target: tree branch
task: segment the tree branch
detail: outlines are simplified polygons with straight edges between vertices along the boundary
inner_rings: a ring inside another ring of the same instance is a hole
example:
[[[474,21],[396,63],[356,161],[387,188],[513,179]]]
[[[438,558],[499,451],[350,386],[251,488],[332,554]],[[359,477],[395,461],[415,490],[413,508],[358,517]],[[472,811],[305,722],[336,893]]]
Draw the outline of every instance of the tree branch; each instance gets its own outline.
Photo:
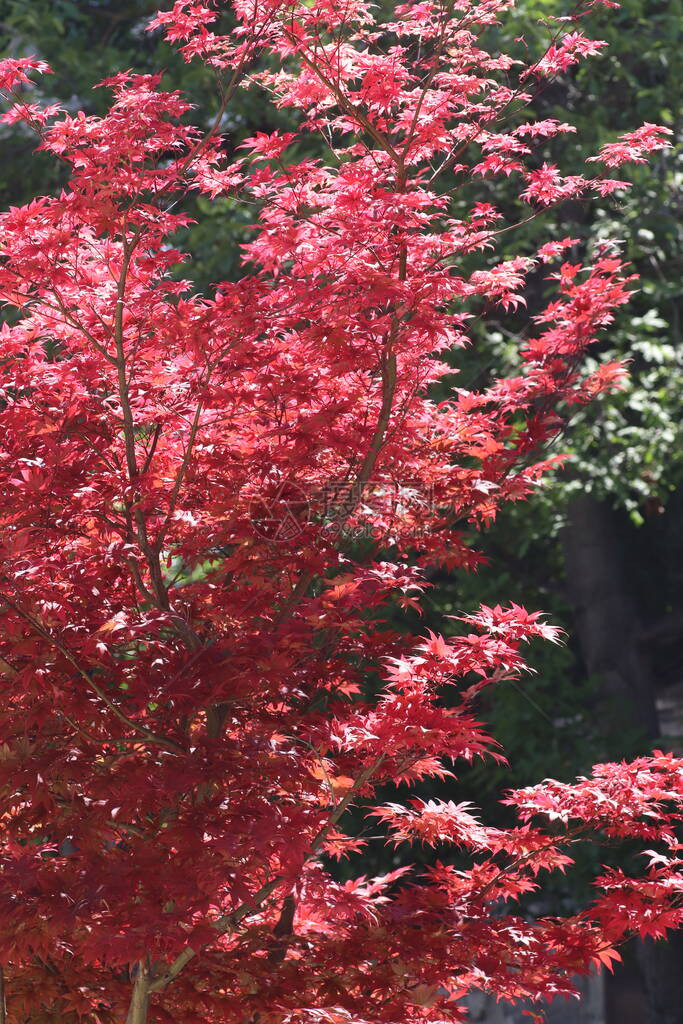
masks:
[[[137,966],[134,985],[126,1021],[126,1024],[147,1024],[150,994],[150,971],[148,962],[140,961]]]
[[[114,704],[85,668],[80,663],[71,650],[58,638],[53,635],[47,630],[19,605],[4,593],[0,592],[0,599],[6,602],[40,636],[55,647],[70,663],[115,716],[122,722],[145,738],[148,742],[162,746],[174,753],[186,753],[182,747],[169,738],[157,736],[150,730],[131,719]],[[116,742],[116,738],[112,738],[112,742]]]
[[[378,770],[386,757],[383,753],[361,773],[351,788],[337,806],[325,825],[319,831],[313,839],[307,859],[319,849],[328,833],[340,819],[360,790]],[[251,900],[229,914],[223,915],[211,923],[218,935],[224,935],[232,930],[245,918],[251,914],[257,912],[261,905],[283,883],[283,878],[279,876],[262,886]],[[150,993],[162,992],[178,976],[188,963],[198,955],[198,951],[188,945],[163,974],[153,980],[148,988]]]

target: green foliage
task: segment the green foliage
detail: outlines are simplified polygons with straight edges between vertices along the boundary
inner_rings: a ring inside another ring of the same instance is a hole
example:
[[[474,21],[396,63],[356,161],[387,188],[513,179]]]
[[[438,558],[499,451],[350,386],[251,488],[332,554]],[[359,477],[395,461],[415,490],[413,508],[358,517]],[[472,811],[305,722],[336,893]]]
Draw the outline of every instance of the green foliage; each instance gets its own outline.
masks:
[[[681,148],[680,94],[683,66],[683,12],[680,2],[661,3],[656,0],[629,0],[590,27],[593,34],[609,43],[603,59],[582,65],[568,93],[569,103],[560,107],[551,96],[540,97],[544,116],[565,117],[577,125],[574,169],[579,172],[586,157],[621,132],[646,120],[667,125],[674,131],[674,149],[658,156],[651,166],[634,168],[626,177],[634,186],[620,193],[610,207],[562,208],[552,215],[553,231],[578,237],[586,247],[619,245],[640,278],[631,305],[620,313],[609,340],[594,356],[595,361],[628,360],[630,378],[620,394],[607,396],[572,416],[570,429],[557,447],[573,455],[570,472],[562,474],[542,498],[560,512],[564,500],[577,490],[592,490],[599,498],[624,507],[636,523],[642,522],[646,506],[665,503],[670,492],[681,484],[683,469],[683,353],[681,346],[681,300],[683,296],[683,229],[680,215],[683,208],[683,152]],[[558,3],[530,0],[519,7],[505,30],[524,35],[529,42],[544,31],[531,20],[557,11]],[[499,349],[506,348],[509,361],[516,358],[510,337],[495,331],[489,340]],[[530,244],[535,236],[536,224],[526,227]]]
[[[111,96],[106,89],[92,91],[93,84],[129,67],[140,73],[154,73],[164,68],[166,88],[182,90],[193,102],[205,128],[214,123],[220,104],[220,83],[207,67],[195,61],[188,65],[157,33],[146,32],[146,25],[161,5],[155,0],[33,0],[0,0],[0,55],[38,55],[50,64],[55,74],[44,77],[33,93],[47,102],[60,102],[70,110],[82,109],[97,114],[106,111]],[[236,277],[242,243],[248,240],[245,211],[228,199],[210,203],[189,195],[183,205],[198,222],[177,239],[179,246],[193,254],[192,278],[201,291],[215,282]],[[36,195],[54,193],[63,183],[62,171],[54,161],[41,154],[31,156],[38,140],[22,125],[0,127],[4,158],[0,176],[0,193],[4,206],[24,204]],[[238,91],[221,125],[226,148],[231,151],[257,131],[271,131],[289,126],[288,116],[273,109],[262,90],[254,87]]]

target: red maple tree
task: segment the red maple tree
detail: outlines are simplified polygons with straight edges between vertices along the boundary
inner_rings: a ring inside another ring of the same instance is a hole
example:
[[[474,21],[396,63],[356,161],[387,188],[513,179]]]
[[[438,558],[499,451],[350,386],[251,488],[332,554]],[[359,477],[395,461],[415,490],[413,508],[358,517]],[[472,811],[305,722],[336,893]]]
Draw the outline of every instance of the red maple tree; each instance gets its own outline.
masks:
[[[495,263],[496,238],[513,226],[487,201],[456,217],[450,191],[484,177],[515,176],[530,217],[553,204],[625,187],[608,177],[567,176],[538,158],[538,148],[572,126],[535,118],[529,105],[543,82],[601,48],[577,27],[595,0],[556,20],[547,52],[526,63],[488,50],[482,40],[509,0],[419,0],[401,5],[384,22],[361,0],[235,0],[231,35],[213,31],[221,3],[181,0],[155,20],[185,52],[215,68],[223,101],[214,130],[202,134],[187,122],[188,104],[154,77],[122,72],[105,83],[115,97],[106,117],[88,117],[30,103],[29,74],[50,70],[35,59],[2,61],[0,81],[10,99],[4,121],[24,120],[71,173],[65,191],[2,214],[0,294],[13,310],[2,328],[0,834],[0,957],[8,1022],[328,1024],[464,1020],[463,996],[474,987],[511,1000],[572,992],[571,976],[614,958],[613,944],[631,932],[658,935],[681,922],[683,878],[676,831],[683,798],[683,762],[659,753],[631,764],[601,765],[573,786],[550,782],[509,796],[520,822],[509,830],[486,827],[468,805],[400,798],[419,779],[448,776],[461,760],[501,756],[475,717],[478,692],[523,672],[522,644],[534,636],[555,640],[555,630],[517,606],[486,608],[462,619],[461,636],[410,638],[388,627],[382,606],[418,607],[428,566],[470,569],[478,559],[457,525],[487,523],[503,502],[525,498],[547,465],[534,453],[557,430],[558,410],[612,384],[621,371],[613,365],[585,378],[581,355],[627,297],[629,276],[615,256],[560,266],[555,297],[535,319],[519,375],[432,401],[429,388],[450,370],[443,353],[468,345],[468,319],[478,310],[523,305],[525,278],[570,249],[574,240],[550,241],[535,254]],[[243,278],[202,297],[173,273],[182,256],[172,247],[187,190],[238,198],[255,211]],[[544,869],[565,869],[571,842],[594,836],[641,839],[652,850],[641,877],[606,871],[592,906],[572,918],[531,920],[514,904]],[[351,803],[365,804],[390,841],[438,846],[445,864],[340,884],[327,865],[364,848],[344,826]],[[231,159],[220,136],[221,119],[237,87],[257,83],[298,117],[296,134],[257,134]],[[664,130],[648,124],[606,148],[599,158],[609,168],[665,145]],[[373,793],[394,783],[397,800],[377,808]],[[317,158],[298,146],[308,136],[317,138]]]

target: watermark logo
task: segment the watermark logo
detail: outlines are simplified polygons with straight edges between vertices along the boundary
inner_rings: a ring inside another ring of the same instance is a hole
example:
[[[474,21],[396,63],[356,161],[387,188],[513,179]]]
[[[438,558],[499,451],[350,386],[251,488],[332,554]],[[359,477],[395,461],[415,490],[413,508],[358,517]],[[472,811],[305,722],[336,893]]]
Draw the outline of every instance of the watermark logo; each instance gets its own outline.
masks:
[[[249,508],[249,515],[255,531],[260,536],[273,542],[286,543],[296,540],[303,532],[310,519],[311,503],[303,489],[293,482],[285,480],[277,484],[272,488],[252,499]]]
[[[292,481],[273,482],[252,499],[249,506],[249,515],[256,535],[275,543],[293,543],[303,535],[313,523],[317,530],[331,538],[358,539],[371,536],[380,537],[389,535],[398,522],[410,523],[411,533],[420,532],[419,524],[428,522],[430,518],[426,513],[434,510],[433,495],[424,493],[419,487],[384,483],[361,485],[354,481],[329,481],[308,492]]]

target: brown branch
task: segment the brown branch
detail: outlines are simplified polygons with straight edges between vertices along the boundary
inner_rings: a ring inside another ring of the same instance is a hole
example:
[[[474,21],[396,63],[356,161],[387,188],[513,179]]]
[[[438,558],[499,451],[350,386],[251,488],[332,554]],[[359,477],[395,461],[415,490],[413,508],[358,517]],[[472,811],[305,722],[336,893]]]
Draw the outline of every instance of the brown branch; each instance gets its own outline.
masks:
[[[223,915],[211,923],[218,935],[224,935],[230,932],[249,915],[258,911],[265,900],[274,893],[284,880],[279,876],[263,885],[251,899],[233,912]],[[329,832],[339,820],[360,790],[378,770],[386,757],[383,753],[361,773],[351,788],[337,806],[325,825],[319,831],[313,839],[307,859],[319,849]],[[152,980],[149,989],[150,993],[162,992],[179,975],[188,963],[198,955],[198,951],[188,945],[163,974]]]
[[[347,519],[357,507],[373,470],[385,439],[390,419],[397,381],[397,365],[396,356],[392,349],[398,330],[399,319],[395,318],[391,331],[389,343],[382,357],[382,401],[376,425],[367,451],[356,478],[355,487],[356,498],[353,509],[348,512]],[[277,628],[286,622],[308,589],[316,574],[310,571],[301,576],[293,588],[273,624]]]
[[[170,524],[171,517],[175,509],[178,497],[185,477],[189,468],[192,453],[198,431],[201,414],[204,403],[200,400],[197,405],[191,426],[186,448],[172,488],[164,524],[160,530],[154,545],[155,552],[159,552],[161,548]]]
[[[477,892],[472,893],[471,897],[475,899],[481,899],[503,878],[515,869],[532,860],[536,855],[558,846],[572,842],[578,837],[592,830],[592,825],[586,824],[582,826],[577,826],[562,836],[555,837],[547,843],[538,848],[519,855],[510,863],[499,870],[496,875]]]
[[[7,1024],[6,994],[4,972],[2,965],[0,965],[0,1024]]]
[[[356,499],[353,507],[346,516],[347,520],[359,504],[385,440],[390,419],[397,385],[397,361],[394,349],[402,317],[395,313],[392,321],[386,346],[382,354],[381,368],[382,384],[382,399],[378,417],[368,449],[356,477],[355,486]],[[287,621],[315,577],[315,573],[308,571],[297,582],[275,620],[274,625],[276,629]],[[398,281],[405,281],[407,273],[407,251],[404,244],[399,257],[399,268]],[[405,187],[405,178],[401,175],[398,185],[400,191]]]
[[[77,732],[91,743],[97,746],[120,744],[134,744],[139,745],[143,742],[137,737],[127,737],[123,736],[117,737],[98,738],[85,730],[74,720],[61,709],[57,713]],[[133,830],[131,826],[120,825],[129,831]],[[133,833],[141,836],[145,834],[138,830]]]
[[[60,313],[64,318],[62,322],[82,333],[85,337],[108,362],[115,365],[115,357],[108,353],[93,336],[91,332],[69,313],[57,291],[53,288],[52,293],[57,300],[57,305],[47,301],[44,295],[20,291],[18,285],[13,291],[14,297],[26,299],[25,305],[33,304]],[[20,274],[8,267],[7,272],[13,273],[19,281]],[[13,302],[16,308],[22,308]]]
[[[331,830],[338,822],[363,787],[377,772],[385,759],[386,754],[382,753],[375,761],[364,769],[355,781],[353,785],[337,805],[325,826],[323,826],[314,838],[311,847],[311,852],[317,851],[320,847]]]
[[[90,742],[96,745],[100,745],[106,742],[112,742],[97,739],[81,727],[68,715],[63,710],[59,710],[58,713],[74,730]]]
[[[124,341],[123,320],[126,286],[132,258],[140,236],[140,228],[136,228],[131,240],[122,242],[122,261],[117,286],[117,295],[114,322],[114,337],[119,396],[122,412],[126,462],[129,481],[136,489],[133,516],[136,528],[137,540],[148,566],[154,603],[161,610],[169,612],[171,608],[159,560],[160,545],[152,546],[149,541],[145,516],[138,504],[141,496],[137,488],[140,474],[135,449],[135,428],[126,373],[126,359]],[[198,639],[192,629],[175,615],[174,622],[179,633],[191,648],[198,644]]]
[[[394,319],[389,343],[382,357],[382,399],[380,411],[374,433],[364,459],[357,476],[356,485],[359,498],[369,480],[384,442],[390,418],[397,381],[397,367],[396,356],[393,350],[393,343],[398,332],[398,319]]]
[[[0,671],[11,680],[13,680],[17,677],[18,673],[14,666],[3,656],[0,655]]]
[[[262,903],[278,888],[282,881],[279,877],[263,885],[249,902],[244,904],[236,910],[229,914],[223,915],[211,923],[218,935],[223,935],[228,933],[248,915],[257,911]],[[149,990],[152,993],[163,991],[181,972],[190,961],[198,955],[198,951],[188,945],[166,971],[151,982]]]
[[[404,162],[410,149],[414,136],[420,113],[428,91],[440,67],[438,61],[442,54],[446,35],[446,30],[450,16],[453,11],[455,0],[449,0],[445,9],[442,27],[433,58],[434,63],[423,82],[420,94],[403,147],[401,157]],[[464,15],[456,27],[457,29],[466,19]]]
[[[58,638],[45,628],[18,604],[5,594],[0,591],[0,598],[8,604],[39,635],[59,651],[87,683],[89,687],[106,705],[113,714],[122,722],[145,738],[148,742],[161,746],[174,753],[185,753],[184,749],[174,741],[168,738],[158,736],[150,730],[131,719],[114,704],[85,668],[80,663],[74,653]]]
[[[321,71],[319,65],[305,54],[303,50],[299,50],[299,55],[304,64],[314,73],[319,80],[334,96],[342,109],[366,131],[380,148],[388,154],[397,167],[402,168],[403,164],[402,158],[383,133],[379,131],[365,115],[344,93],[340,88]],[[292,33],[285,28],[286,33],[292,42],[297,42]]]
[[[148,471],[155,453],[159,438],[161,434],[162,428],[160,423],[157,423],[154,428],[151,445],[147,453],[143,467],[141,472],[144,474]]]
[[[114,340],[116,351],[116,363],[118,379],[119,396],[122,410],[126,458],[129,480],[133,484],[138,476],[138,469],[135,452],[135,430],[126,375],[126,364],[123,331],[123,320],[126,286],[131,261],[140,233],[135,233],[131,242],[123,241],[121,268],[117,284],[117,293],[114,323]]]
[[[184,968],[198,953],[192,947],[188,946],[183,951],[166,971],[152,981],[149,986],[149,993],[152,994],[164,991],[168,986],[181,972]]]
[[[296,903],[293,893],[290,893],[284,898],[279,918],[273,929],[273,944],[268,956],[269,964],[276,965],[282,963],[286,957],[290,938],[293,933],[293,925],[296,909]]]
[[[126,1020],[126,1024],[147,1024],[150,994],[150,970],[149,963],[141,961],[137,964],[132,995]]]
[[[428,186],[454,165],[459,157],[464,151],[476,138],[482,128],[482,123],[478,122],[475,131],[461,143],[451,155],[444,160],[440,166],[436,169],[428,180]],[[577,2],[563,22],[540,57],[522,73],[521,78],[528,78],[536,71],[541,62],[565,31],[564,24],[568,21],[572,21],[585,0],[577,0]],[[488,122],[487,128],[498,123],[505,112],[522,93],[522,83],[514,90],[507,101],[498,109],[492,121]],[[522,109],[529,106],[544,90],[545,86],[533,95],[530,100],[523,104]]]

